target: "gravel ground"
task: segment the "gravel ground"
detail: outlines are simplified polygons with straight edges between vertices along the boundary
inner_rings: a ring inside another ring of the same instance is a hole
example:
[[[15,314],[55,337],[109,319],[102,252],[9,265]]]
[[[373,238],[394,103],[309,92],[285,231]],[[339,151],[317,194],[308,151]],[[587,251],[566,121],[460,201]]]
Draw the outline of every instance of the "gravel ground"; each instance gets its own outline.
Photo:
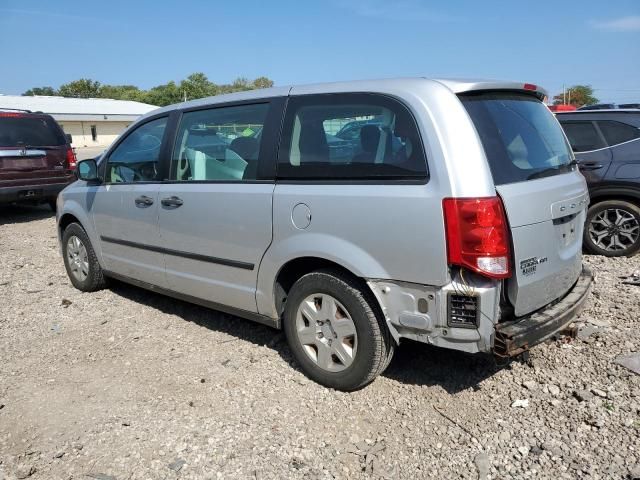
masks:
[[[621,284],[620,278],[640,268],[640,256],[633,259],[585,258],[596,274],[595,290],[582,317],[580,338],[560,340],[534,348],[527,363],[518,362],[499,368],[490,358],[464,355],[408,342],[402,345],[387,372],[363,390],[349,394],[326,389],[307,380],[293,364],[282,334],[266,327],[121,284],[89,295],[71,288],[58,253],[54,219],[46,208],[8,207],[0,211],[0,479],[124,479],[310,478],[632,478],[640,475],[640,377],[613,362],[617,356],[640,350],[640,287]]]

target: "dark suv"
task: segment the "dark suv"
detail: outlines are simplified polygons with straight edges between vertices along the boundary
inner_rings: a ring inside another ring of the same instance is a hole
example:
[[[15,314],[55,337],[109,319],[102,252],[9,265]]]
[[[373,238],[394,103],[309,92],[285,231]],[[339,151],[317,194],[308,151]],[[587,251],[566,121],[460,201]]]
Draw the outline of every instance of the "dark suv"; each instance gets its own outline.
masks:
[[[12,111],[0,108],[0,204],[19,202],[39,203],[46,202],[55,210],[56,197],[60,191],[75,179],[76,157],[71,145],[71,136],[65,134],[57,122],[49,115],[24,111]]]
[[[584,247],[588,252],[610,256],[618,256],[631,255],[640,250],[640,109],[613,109],[611,110],[584,110],[557,114],[575,154],[580,170],[587,180],[591,200],[584,232]]]

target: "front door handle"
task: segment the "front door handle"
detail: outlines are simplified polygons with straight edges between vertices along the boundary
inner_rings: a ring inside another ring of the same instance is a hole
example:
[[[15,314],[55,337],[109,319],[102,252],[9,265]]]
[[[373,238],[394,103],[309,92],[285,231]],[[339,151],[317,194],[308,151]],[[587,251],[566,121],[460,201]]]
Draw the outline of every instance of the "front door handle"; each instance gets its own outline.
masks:
[[[579,165],[579,169],[586,170],[594,170],[598,169],[603,168],[603,165],[599,163],[595,162],[580,162]]]
[[[136,206],[143,208],[151,206],[154,202],[152,198],[145,195],[136,198],[135,201]]]
[[[183,206],[183,200],[176,196],[170,196],[172,197],[163,198],[160,203],[164,206],[168,207],[172,207],[176,208],[181,206],[182,204]]]

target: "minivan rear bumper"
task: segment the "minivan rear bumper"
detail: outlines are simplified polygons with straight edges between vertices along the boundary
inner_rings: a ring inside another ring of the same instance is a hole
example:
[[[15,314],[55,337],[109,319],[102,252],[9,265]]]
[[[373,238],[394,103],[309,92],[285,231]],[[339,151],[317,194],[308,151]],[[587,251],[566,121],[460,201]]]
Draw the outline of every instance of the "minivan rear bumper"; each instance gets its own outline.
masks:
[[[16,202],[23,202],[43,200],[53,197],[57,197],[58,193],[71,183],[67,181],[63,183],[47,184],[26,185],[6,187],[0,187],[0,204]]]
[[[566,328],[582,310],[590,292],[593,280],[593,276],[589,269],[583,266],[581,274],[573,287],[561,300],[531,314],[516,320],[503,322],[496,325],[495,330],[493,353],[498,357],[506,358],[518,355],[526,351],[531,347],[548,339],[558,332]]]

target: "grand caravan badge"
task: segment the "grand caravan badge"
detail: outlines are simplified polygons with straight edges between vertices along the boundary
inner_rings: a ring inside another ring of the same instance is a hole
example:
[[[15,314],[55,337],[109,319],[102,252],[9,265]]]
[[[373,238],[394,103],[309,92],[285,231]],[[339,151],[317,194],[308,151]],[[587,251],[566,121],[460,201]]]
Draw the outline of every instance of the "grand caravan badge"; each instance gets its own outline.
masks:
[[[532,257],[527,259],[520,261],[520,268],[523,276],[529,276],[535,274],[537,270],[537,265],[547,262],[548,258],[546,257],[539,258],[537,257]]]

